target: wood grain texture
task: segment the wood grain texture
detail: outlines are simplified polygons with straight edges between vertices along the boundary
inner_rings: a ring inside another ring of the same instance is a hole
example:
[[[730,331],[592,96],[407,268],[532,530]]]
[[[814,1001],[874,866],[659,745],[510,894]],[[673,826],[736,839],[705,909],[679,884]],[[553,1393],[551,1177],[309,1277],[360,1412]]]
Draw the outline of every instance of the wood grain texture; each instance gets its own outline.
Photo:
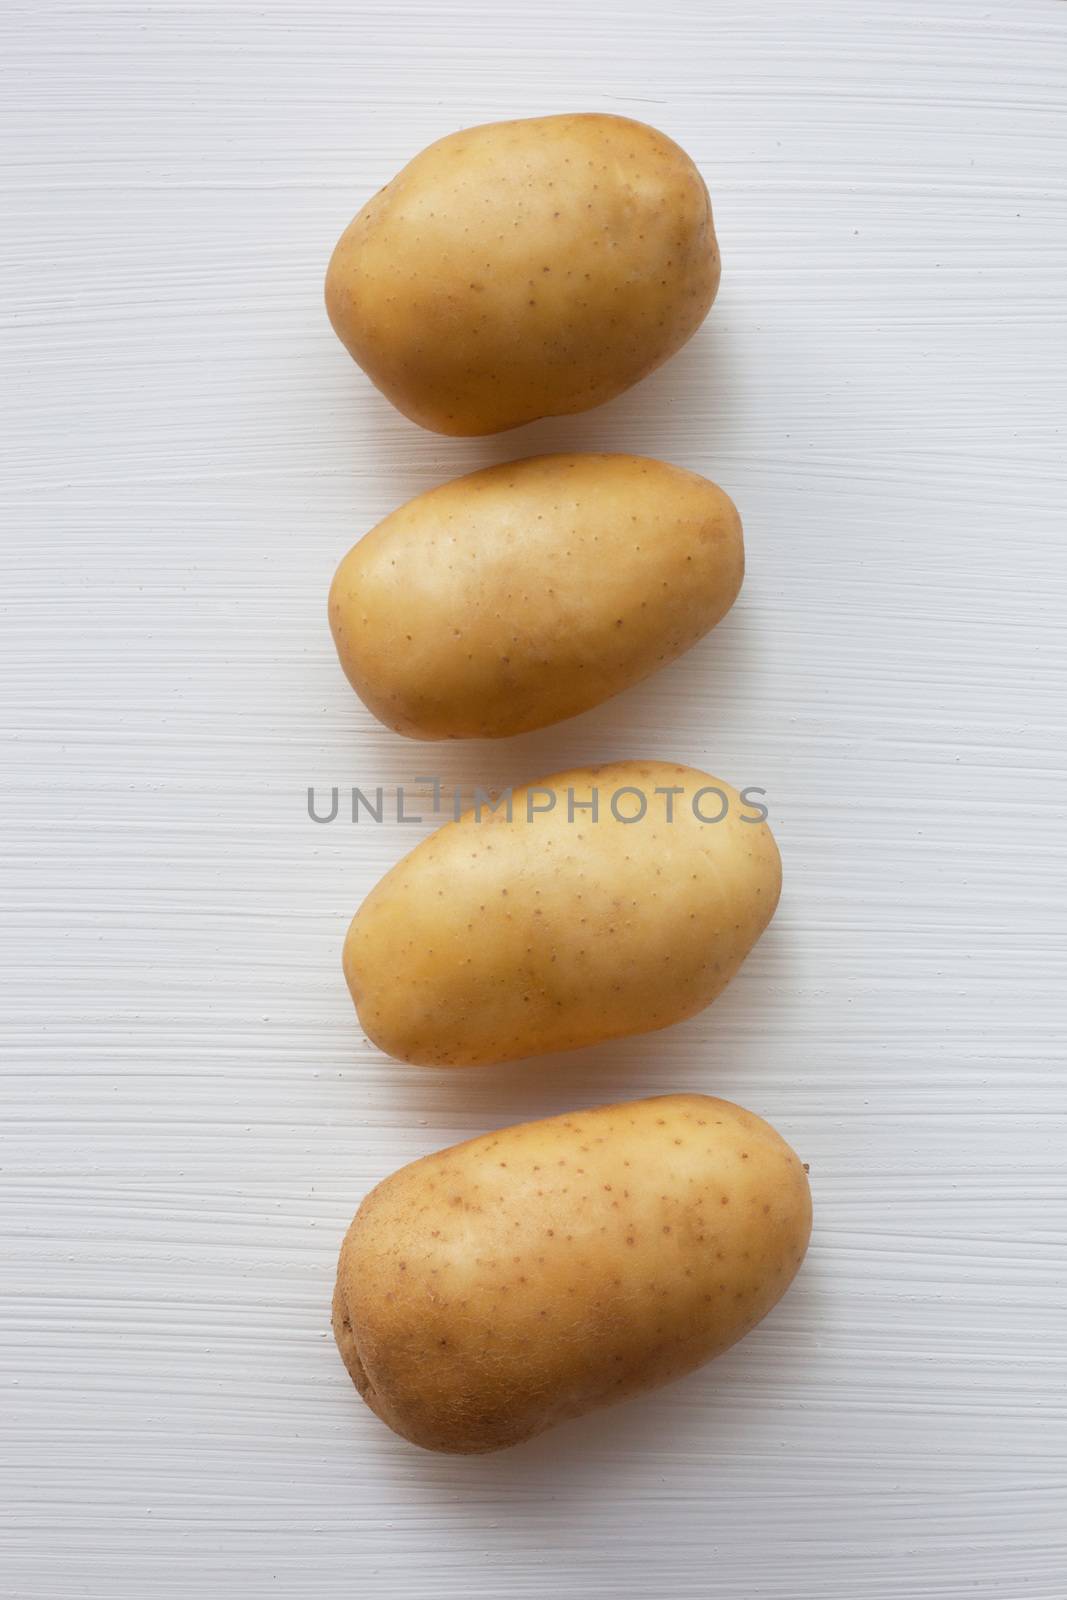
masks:
[[[488,1596],[681,1600],[1060,1600],[1067,1589],[1064,1088],[1064,482],[1067,9],[1055,3],[662,0],[333,4],[192,2],[9,5],[2,21],[3,366],[0,582],[0,971],[4,1105],[0,1589],[14,1600]],[[688,1087],[731,1096],[771,1119],[811,1164],[817,1225],[807,1269],[768,1323],[720,1362],[676,1387],[494,1459],[432,1459],[395,1440],[362,1408],[327,1336],[334,1253],[364,1191],[400,1162],[474,1131],[601,1100]],[[315,826],[305,815],[306,786],[395,783],[432,770],[467,786],[630,753],[676,758],[767,789],[787,875],[780,916],[727,995],[706,1015],[661,1036],[505,1070],[440,1073],[390,1066],[359,1037],[338,964],[346,919],[380,872],[428,827]],[[475,121],[577,108],[618,111],[657,123],[691,152],[709,180],[724,261],[723,289],[706,328],[674,362],[603,410],[480,442],[422,435],[374,394],[327,328],[320,283],[332,241],[367,196],[433,137]],[[710,639],[652,682],[564,727],[493,747],[407,745],[374,725],[344,685],[325,626],[325,590],[342,551],[397,503],[457,471],[542,449],[576,446],[657,454],[720,480],[745,516],[750,568],[740,603]]]

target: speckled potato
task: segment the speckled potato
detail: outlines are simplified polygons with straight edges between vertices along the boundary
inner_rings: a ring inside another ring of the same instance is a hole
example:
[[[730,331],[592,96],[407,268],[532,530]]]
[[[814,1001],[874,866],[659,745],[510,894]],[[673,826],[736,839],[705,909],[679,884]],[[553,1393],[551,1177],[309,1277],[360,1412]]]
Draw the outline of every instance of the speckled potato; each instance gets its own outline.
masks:
[[[561,773],[515,790],[508,819],[506,793],[492,813],[481,803],[424,840],[380,881],[355,915],[344,946],[344,969],[362,1027],[371,1040],[395,1058],[426,1065],[473,1065],[559,1051],[669,1026],[707,1007],[730,980],[774,913],[780,890],[780,860],[773,836],[755,807],[729,786],[692,768],[650,761],[630,761]],[[596,792],[597,820],[588,809]]]
[[[692,160],[665,135],[639,122],[604,114],[571,114],[478,126],[444,138],[420,153],[360,211],[335,247],[326,278],[326,308],[337,335],[374,384],[401,412],[424,427],[451,435],[479,435],[508,429],[543,416],[577,413],[612,398],[655,369],[686,342],[704,319],[718,289],[720,266],[708,192]]]
[[[679,468],[635,456],[572,454],[536,457],[485,469],[425,493],[394,512],[360,541],[340,563],[329,596],[329,620],[343,670],[365,704],[387,727],[420,739],[509,736],[573,716],[620,692],[683,653],[725,615],[739,592],[745,563],[740,519],[730,499],[711,481]]]
[[[332,1321],[341,1356],[363,1399],[396,1433],[427,1449],[457,1453],[487,1452],[519,1443],[562,1421],[670,1382],[722,1353],[755,1326],[785,1293],[805,1254],[812,1222],[807,1171],[784,1140],[762,1119],[728,1102],[696,1094],[680,1094],[603,1107],[503,1129],[418,1160],[380,1183],[364,1200],[341,1247]]]

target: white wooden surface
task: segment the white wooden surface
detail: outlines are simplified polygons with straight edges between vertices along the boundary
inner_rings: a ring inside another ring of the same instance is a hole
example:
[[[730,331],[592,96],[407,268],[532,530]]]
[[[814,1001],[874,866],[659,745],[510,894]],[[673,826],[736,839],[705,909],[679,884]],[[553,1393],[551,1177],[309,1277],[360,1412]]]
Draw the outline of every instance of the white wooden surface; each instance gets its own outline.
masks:
[[[532,1596],[729,1600],[1061,1600],[1067,1589],[1064,1087],[1064,401],[1067,8],[1050,3],[541,0],[540,5],[194,0],[190,4],[22,4],[4,9],[0,105],[5,347],[0,595],[3,1068],[2,1593],[13,1600]],[[493,1459],[434,1459],[392,1438],[360,1405],[326,1332],[335,1246],[362,1193],[396,1164],[474,1131],[565,1108],[682,1086],[721,1092],[769,1116],[811,1163],[818,1222],[809,1263],[789,1298],[750,1340],[685,1384]],[[768,789],[788,882],[778,921],[714,1010],[674,1032],[548,1063],[442,1074],[390,1066],[360,1039],[337,963],[346,919],[380,872],[426,829],[311,824],[306,786],[400,781],[430,770],[469,785],[629,752],[677,757]],[[718,305],[693,345],[650,381],[601,411],[478,443],[424,436],[377,397],[330,334],[320,284],[332,240],[369,193],[430,139],[474,121],[576,108],[615,110],[658,123],[694,154],[711,185],[726,272]],[[710,473],[734,494],[746,519],[750,571],[741,603],[713,638],[651,684],[563,728],[497,747],[420,748],[374,726],[342,682],[324,623],[325,589],[340,553],[400,499],[488,460],[569,446],[645,451]]]

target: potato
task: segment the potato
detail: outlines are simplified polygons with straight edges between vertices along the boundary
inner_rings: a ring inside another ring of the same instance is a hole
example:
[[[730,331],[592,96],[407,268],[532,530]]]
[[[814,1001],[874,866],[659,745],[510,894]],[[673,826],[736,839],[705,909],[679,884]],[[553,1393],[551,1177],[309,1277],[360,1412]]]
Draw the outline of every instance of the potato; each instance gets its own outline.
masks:
[[[387,1053],[405,1061],[430,1065],[473,1065],[559,1051],[670,1026],[707,1006],[730,980],[773,914],[780,891],[780,860],[773,836],[754,806],[729,786],[692,768],[651,761],[631,761],[564,772],[501,795],[491,813],[483,792],[468,812],[425,839],[381,880],[356,913],[344,945],[344,969],[363,1029]]]
[[[386,726],[417,739],[500,737],[528,731],[582,712],[640,680],[685,651],[725,615],[740,589],[744,564],[741,524],[733,504],[717,486],[692,472],[634,456],[569,454],[537,457],[475,472],[423,494],[393,513],[361,540],[342,561],[330,589],[329,619],[343,669],[364,703]]]
[[[458,1453],[487,1452],[520,1443],[557,1423],[672,1381],[722,1353],[762,1320],[787,1289],[805,1254],[812,1223],[806,1168],[768,1123],[731,1103],[698,1094],[676,1094],[592,1109],[503,1129],[425,1157],[392,1174],[365,1198],[342,1244],[334,1299],[333,1326],[341,1356],[363,1399],[398,1434],[427,1449]]]
[[[569,114],[480,126],[445,137],[416,156],[353,220],[335,247],[326,278],[326,308],[337,335],[374,384],[401,412],[424,427],[451,435],[480,435],[508,429],[543,416],[576,413],[607,401],[655,369],[686,342],[705,318],[718,288],[720,266],[708,192],[689,156],[663,134],[639,122],[603,114]]]

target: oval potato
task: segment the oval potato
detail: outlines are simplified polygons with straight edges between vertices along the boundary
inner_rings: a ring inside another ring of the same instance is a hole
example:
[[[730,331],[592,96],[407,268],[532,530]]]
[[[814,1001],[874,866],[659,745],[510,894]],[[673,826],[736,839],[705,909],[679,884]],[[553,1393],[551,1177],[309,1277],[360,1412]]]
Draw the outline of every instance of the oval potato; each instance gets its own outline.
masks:
[[[705,1008],[730,980],[774,913],[782,881],[778,851],[769,827],[732,787],[691,768],[652,761],[630,761],[564,772],[515,790],[500,797],[493,812],[482,797],[459,819],[436,830],[386,874],[356,913],[344,946],[344,971],[363,1029],[370,1039],[395,1058],[427,1065],[473,1065],[559,1051],[668,1026]]]
[[[697,1094],[678,1094],[588,1110],[503,1129],[418,1160],[380,1183],[362,1203],[341,1248],[332,1322],[342,1358],[365,1402],[398,1434],[427,1449],[459,1453],[487,1452],[519,1443],[560,1422],[674,1380],[725,1351],[760,1321],[787,1290],[805,1254],[812,1221],[807,1171],[781,1137],[761,1118],[727,1102]]]
[[[684,652],[726,615],[742,584],[744,557],[741,524],[733,503],[717,486],[697,474],[635,456],[570,454],[531,458],[474,472],[421,495],[387,517],[345,556],[330,587],[329,620],[343,670],[365,704],[387,727],[419,739],[509,736],[575,715],[620,692]]]
[[[333,251],[326,278],[326,311],[340,339],[377,388],[406,416],[430,430],[453,435],[479,435],[508,429],[543,416],[576,413],[605,402],[651,372],[687,341],[706,316],[718,288],[720,264],[707,188],[689,157],[665,135],[639,122],[605,114],[570,114],[484,125],[449,135],[421,152],[358,213]]]

